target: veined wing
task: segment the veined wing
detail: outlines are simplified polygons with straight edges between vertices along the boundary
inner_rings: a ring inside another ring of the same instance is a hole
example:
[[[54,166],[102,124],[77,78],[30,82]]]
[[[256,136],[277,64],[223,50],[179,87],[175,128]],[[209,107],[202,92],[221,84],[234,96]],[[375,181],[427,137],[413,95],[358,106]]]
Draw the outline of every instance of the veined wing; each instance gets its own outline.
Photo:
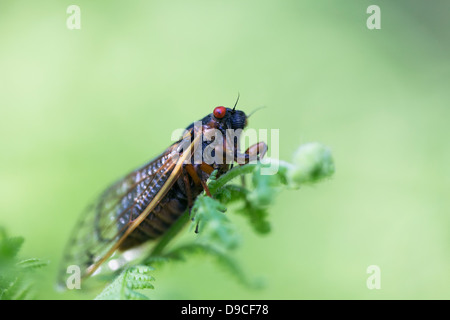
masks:
[[[111,186],[85,211],[78,224],[74,230],[64,254],[59,275],[59,284],[63,286],[65,281],[67,266],[74,265],[79,267],[83,276],[92,274],[120,245],[131,232],[145,219],[161,200],[181,174],[181,166],[191,153],[194,141],[192,141],[188,133],[180,142],[174,144],[165,152],[145,165],[131,173]],[[186,148],[182,148],[183,153],[180,157],[180,145],[190,145]]]
[[[87,269],[101,259],[120,238],[129,226],[139,215],[152,200],[154,196],[165,182],[176,164],[168,154],[164,153],[144,166],[131,173],[105,190],[99,198],[85,210],[73,232],[64,253],[60,277],[64,278],[68,265],[77,265],[84,274]]]

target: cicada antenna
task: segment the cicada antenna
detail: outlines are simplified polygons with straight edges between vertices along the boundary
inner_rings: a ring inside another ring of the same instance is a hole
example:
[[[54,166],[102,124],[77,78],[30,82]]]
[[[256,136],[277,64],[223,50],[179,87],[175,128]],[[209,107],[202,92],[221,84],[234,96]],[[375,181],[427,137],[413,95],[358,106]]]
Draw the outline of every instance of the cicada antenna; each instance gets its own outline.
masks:
[[[249,117],[255,113],[255,112],[265,108],[268,106],[262,106],[260,107],[259,107],[253,110],[247,117],[247,118],[251,118]]]
[[[237,100],[236,101],[234,106],[232,110],[234,112],[240,97],[240,93],[238,92]]]

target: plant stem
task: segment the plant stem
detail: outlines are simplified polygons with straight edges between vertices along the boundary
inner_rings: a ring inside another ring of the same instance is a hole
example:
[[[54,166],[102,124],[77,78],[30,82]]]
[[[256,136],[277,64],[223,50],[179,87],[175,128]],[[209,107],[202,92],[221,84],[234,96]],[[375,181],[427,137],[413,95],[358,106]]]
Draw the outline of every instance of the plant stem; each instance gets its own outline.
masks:
[[[211,194],[213,194],[216,192],[226,184],[233,179],[239,176],[241,176],[248,173],[251,173],[257,165],[252,163],[251,164],[247,164],[242,166],[237,166],[232,169],[218,179],[210,183],[208,186],[210,190]]]

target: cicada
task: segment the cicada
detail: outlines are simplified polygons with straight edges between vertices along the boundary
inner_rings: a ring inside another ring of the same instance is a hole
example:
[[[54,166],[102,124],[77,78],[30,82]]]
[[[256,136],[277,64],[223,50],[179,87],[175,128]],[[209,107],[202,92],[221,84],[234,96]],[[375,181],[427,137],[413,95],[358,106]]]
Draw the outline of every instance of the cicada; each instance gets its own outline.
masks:
[[[62,259],[59,282],[64,283],[67,267],[73,265],[80,267],[82,277],[90,276],[113,254],[117,251],[121,252],[138,246],[148,241],[159,239],[183,213],[191,209],[197,196],[203,192],[211,196],[206,182],[213,171],[219,176],[227,172],[235,163],[244,164],[263,157],[267,150],[267,146],[263,141],[251,146],[242,154],[239,149],[239,140],[242,130],[246,127],[248,116],[242,111],[236,109],[237,100],[232,109],[221,106],[214,108],[213,112],[202,119],[189,125],[180,139],[151,161],[130,173],[105,190],[85,211],[72,233]]]

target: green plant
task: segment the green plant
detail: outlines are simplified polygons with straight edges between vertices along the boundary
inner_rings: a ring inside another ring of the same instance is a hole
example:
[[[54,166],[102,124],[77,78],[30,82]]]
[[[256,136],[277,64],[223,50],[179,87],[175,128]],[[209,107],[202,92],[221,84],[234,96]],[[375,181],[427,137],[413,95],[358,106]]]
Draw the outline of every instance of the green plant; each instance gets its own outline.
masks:
[[[183,261],[189,255],[196,254],[213,256],[217,261],[242,283],[255,287],[258,283],[248,278],[238,265],[231,257],[229,253],[239,247],[240,237],[233,224],[225,213],[230,203],[237,203],[242,205],[236,212],[247,218],[254,231],[260,234],[267,234],[270,230],[270,224],[268,220],[269,207],[274,201],[278,193],[285,188],[298,189],[301,185],[315,183],[334,174],[334,165],[330,150],[326,147],[318,143],[309,143],[301,146],[294,155],[292,163],[273,159],[266,159],[262,162],[248,164],[235,167],[217,180],[215,172],[211,175],[208,184],[212,197],[202,194],[196,200],[191,213],[185,213],[154,246],[150,254],[141,261],[139,265],[132,265],[125,268],[95,299],[144,299],[148,297],[138,290],[143,289],[153,289],[153,283],[154,279],[151,275],[152,269],[170,261]],[[197,229],[200,236],[194,241],[186,243],[167,249],[168,245],[189,221],[191,230]],[[251,187],[243,185],[232,183],[238,176],[251,175]],[[279,169],[274,174],[268,175],[261,172],[275,166]]]
[[[4,228],[0,228],[0,300],[22,300],[34,298],[34,293],[33,289],[34,279],[31,272],[33,271],[47,265],[49,263],[36,258],[26,259],[18,259],[17,255],[24,241],[24,237],[8,237],[8,236]]]

